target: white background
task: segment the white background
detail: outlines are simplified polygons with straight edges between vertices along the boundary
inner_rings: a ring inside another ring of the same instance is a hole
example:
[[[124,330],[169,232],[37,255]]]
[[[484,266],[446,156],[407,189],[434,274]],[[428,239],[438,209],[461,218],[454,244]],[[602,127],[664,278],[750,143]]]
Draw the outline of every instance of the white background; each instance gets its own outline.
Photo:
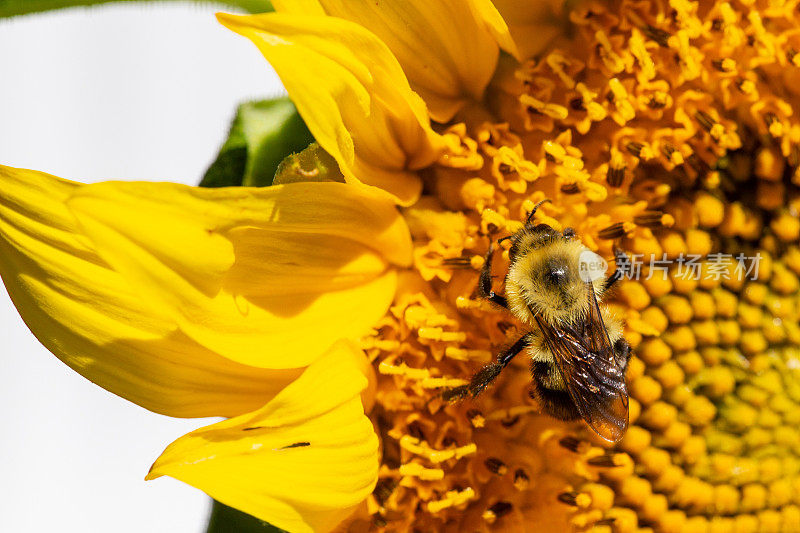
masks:
[[[283,92],[273,72],[252,44],[216,24],[212,7],[157,5],[111,5],[0,21],[0,163],[39,170],[84,182],[112,179],[167,180],[193,184],[198,181],[223,139],[237,102]],[[0,499],[0,532],[144,532],[197,533],[204,530],[210,502],[204,494],[169,477],[147,482],[142,480],[150,465],[169,442],[210,420],[176,420],[151,413],[103,390],[74,373],[38,344],[19,318],[4,290],[0,288]]]

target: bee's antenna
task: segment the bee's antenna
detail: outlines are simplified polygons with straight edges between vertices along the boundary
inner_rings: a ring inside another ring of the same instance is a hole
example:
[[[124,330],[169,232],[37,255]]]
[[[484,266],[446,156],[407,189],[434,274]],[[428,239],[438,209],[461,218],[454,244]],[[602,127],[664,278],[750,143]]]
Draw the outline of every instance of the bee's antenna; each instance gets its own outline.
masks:
[[[526,225],[529,225],[531,220],[539,207],[544,203],[552,203],[550,199],[549,198],[545,198],[545,199],[537,203],[529,214],[526,220]]]

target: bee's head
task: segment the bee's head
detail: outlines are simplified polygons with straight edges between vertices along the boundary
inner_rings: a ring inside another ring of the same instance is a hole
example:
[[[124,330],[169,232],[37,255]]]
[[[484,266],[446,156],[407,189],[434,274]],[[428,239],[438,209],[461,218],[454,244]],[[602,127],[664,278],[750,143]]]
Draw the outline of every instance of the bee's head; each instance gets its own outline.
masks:
[[[548,226],[540,225],[529,230],[529,238],[519,242],[516,251],[513,247],[510,251],[511,262],[507,279],[507,291],[517,295],[517,307],[524,305],[527,311],[534,314],[551,323],[571,321],[585,315],[587,310],[587,285],[580,276],[579,267],[580,253],[586,249],[579,241],[567,239]]]

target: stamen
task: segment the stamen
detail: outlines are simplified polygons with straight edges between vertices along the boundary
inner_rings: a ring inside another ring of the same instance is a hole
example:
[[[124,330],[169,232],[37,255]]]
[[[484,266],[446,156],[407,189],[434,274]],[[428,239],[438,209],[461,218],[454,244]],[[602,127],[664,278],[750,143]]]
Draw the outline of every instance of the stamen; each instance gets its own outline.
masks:
[[[422,368],[418,369],[414,368],[410,368],[407,364],[403,363],[399,365],[392,365],[384,360],[378,365],[378,370],[381,374],[390,375],[400,375],[409,379],[420,380],[425,379],[430,377],[430,370],[426,368]]]
[[[363,337],[360,342],[360,347],[364,350],[376,349],[387,352],[397,352],[400,346],[399,341],[382,339],[375,337]]]
[[[467,488],[461,491],[456,490],[447,492],[445,498],[437,501],[432,501],[427,503],[427,508],[430,513],[437,513],[442,510],[451,507],[462,505],[475,497],[475,493],[473,489]]]
[[[596,526],[612,526],[616,523],[616,518],[610,517],[606,518],[604,518],[596,521],[594,524]]]
[[[602,239],[611,240],[617,239],[623,237],[627,234],[625,223],[621,222],[617,222],[603,229],[598,232],[598,237]]]
[[[572,506],[584,508],[588,507],[591,503],[591,498],[586,494],[578,492],[563,492],[558,495],[558,500],[563,503]]]
[[[621,155],[618,151],[613,151],[611,160],[609,164],[606,179],[608,183],[611,187],[620,187],[624,180],[626,167],[623,159]]]
[[[452,458],[459,459],[465,456],[473,454],[477,451],[477,446],[473,443],[457,448],[445,450],[436,450],[430,447],[427,443],[420,440],[409,435],[403,435],[399,441],[400,447],[410,452],[423,457],[434,463],[440,463]]]
[[[560,79],[567,88],[571,89],[575,87],[575,82],[573,78],[566,74],[564,67],[567,62],[566,58],[558,52],[553,52],[547,55],[545,60],[547,64]]]
[[[516,469],[514,473],[514,485],[517,490],[522,491],[527,490],[530,483],[530,479],[524,470],[520,469]]]
[[[657,211],[647,211],[634,216],[634,223],[640,226],[654,228],[665,227],[669,227],[674,220],[671,216]]]
[[[667,48],[668,46],[668,40],[670,36],[670,33],[664,30],[655,27],[651,25],[648,25],[642,28],[642,30],[647,37],[657,43],[660,47]]]
[[[440,480],[444,478],[444,471],[441,469],[430,469],[416,463],[407,463],[400,466],[399,473],[402,476],[412,476],[420,479],[426,481]]]
[[[464,361],[471,361],[486,362],[490,361],[493,355],[491,351],[476,349],[466,349],[448,346],[445,350],[445,356],[455,360]]]
[[[481,428],[485,426],[485,419],[480,411],[476,409],[471,409],[465,414],[473,428]]]
[[[511,503],[504,501],[498,501],[487,509],[482,515],[482,517],[487,523],[492,524],[498,519],[509,513],[513,507]]]
[[[594,457],[587,460],[587,463],[593,466],[602,467],[608,467],[606,468],[621,466],[621,464],[617,458],[617,454],[606,454]]]
[[[566,184],[562,185],[560,189],[562,193],[569,195],[576,194],[580,192],[580,188],[577,183]]]
[[[442,264],[449,267],[454,268],[471,268],[472,262],[472,257],[462,256],[460,257],[450,258],[446,258],[442,260]]]
[[[426,378],[421,381],[420,384],[423,388],[429,389],[452,388],[468,384],[468,380],[457,378],[448,378],[442,377],[440,378]]]
[[[485,459],[484,463],[487,469],[495,475],[502,476],[506,474],[508,469],[506,465],[499,459],[492,457]]]
[[[538,411],[537,407],[524,405],[526,406],[518,406],[506,409],[497,410],[490,412],[486,418],[491,421],[507,421],[524,414],[537,413]]]
[[[436,313],[435,310],[429,307],[420,305],[409,305],[404,312],[404,321],[411,327],[417,329],[424,327],[457,327],[459,322],[443,314]]]
[[[614,52],[611,44],[606,34],[603,31],[599,30],[595,33],[595,37],[598,43],[597,48],[598,54],[605,65],[613,74],[617,74],[623,71],[625,67],[625,63],[619,55]]]
[[[564,120],[568,115],[568,110],[563,106],[557,104],[544,102],[529,95],[524,94],[519,97],[519,101],[525,106],[530,113],[539,113],[557,120]]]
[[[735,70],[736,65],[734,60],[730,58],[723,58],[725,59],[713,60],[712,64],[716,70],[727,73],[732,72]]]
[[[589,444],[572,436],[567,436],[559,440],[559,444],[563,447],[575,453],[581,453],[585,452]]]
[[[445,331],[441,328],[437,327],[424,327],[418,329],[418,335],[420,339],[427,339],[435,341],[459,343],[466,342],[467,336],[465,332],[451,332]]]

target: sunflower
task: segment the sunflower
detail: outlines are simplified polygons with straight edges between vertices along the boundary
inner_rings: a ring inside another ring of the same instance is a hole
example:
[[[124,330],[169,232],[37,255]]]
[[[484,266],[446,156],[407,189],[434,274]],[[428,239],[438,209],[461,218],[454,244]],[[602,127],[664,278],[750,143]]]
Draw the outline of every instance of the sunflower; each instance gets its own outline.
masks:
[[[166,184],[78,184],[35,172],[8,168],[0,170],[0,273],[23,318],[41,341],[67,364],[98,384],[151,410],[175,416],[223,416],[231,418],[178,439],[156,462],[147,478],[170,475],[199,488],[220,501],[290,531],[327,530],[410,530],[783,531],[800,531],[800,247],[800,125],[793,113],[800,85],[800,37],[796,2],[494,2],[278,1],[276,13],[248,16],[218,15],[223,24],[253,41],[278,73],[319,146],[284,162],[272,187],[205,190]],[[535,204],[547,198],[535,218],[559,231],[570,226],[585,245],[610,261],[619,246],[636,266],[606,305],[626,323],[624,335],[635,351],[627,370],[631,426],[616,445],[600,439],[581,422],[560,422],[543,414],[530,392],[530,370],[518,359],[477,400],[443,402],[442,391],[460,385],[522,331],[519,322],[474,297],[479,271],[491,243],[520,229]],[[320,151],[337,163],[319,166]]]

